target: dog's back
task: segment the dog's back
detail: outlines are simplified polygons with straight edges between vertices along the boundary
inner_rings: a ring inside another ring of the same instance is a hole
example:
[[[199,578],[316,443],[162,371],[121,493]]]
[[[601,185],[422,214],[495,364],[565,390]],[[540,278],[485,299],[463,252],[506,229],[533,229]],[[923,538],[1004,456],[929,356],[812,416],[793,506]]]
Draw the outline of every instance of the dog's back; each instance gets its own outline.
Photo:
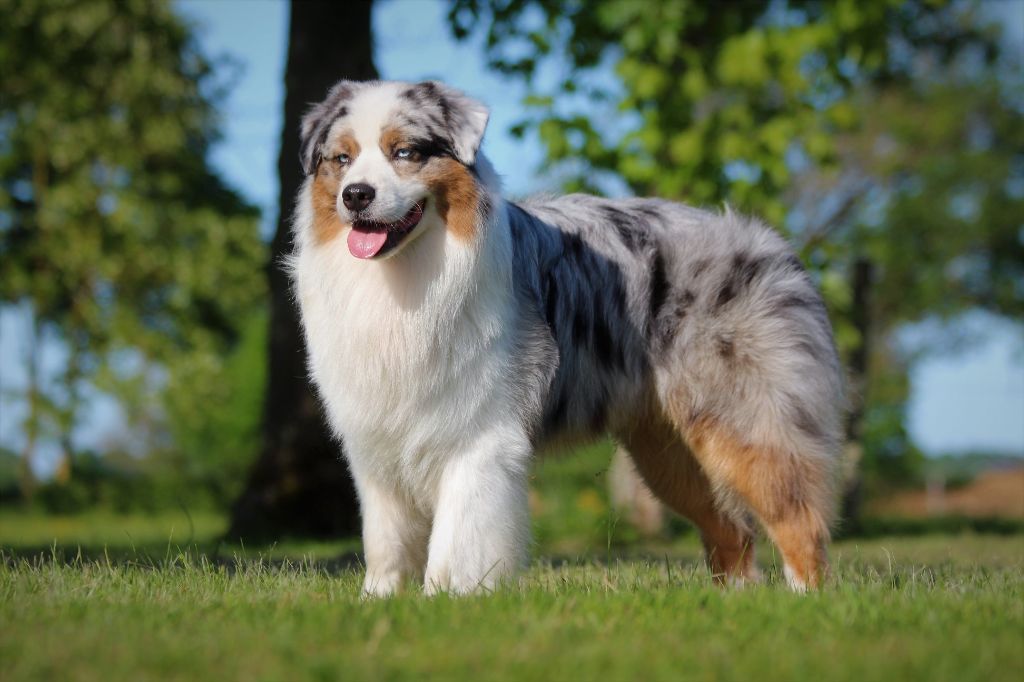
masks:
[[[830,327],[822,300],[789,245],[765,225],[730,212],[717,214],[662,200],[638,199],[612,200],[578,194],[508,205],[516,262],[516,279],[557,343],[560,363],[545,407],[544,430],[548,436],[564,432],[600,432],[626,424],[658,379],[670,385],[674,376],[704,377],[713,384],[690,396],[683,415],[689,421],[700,415],[732,413],[737,430],[754,429],[750,415],[735,414],[736,397],[762,384],[773,388],[772,401],[830,443],[837,439],[835,407],[842,382]]]

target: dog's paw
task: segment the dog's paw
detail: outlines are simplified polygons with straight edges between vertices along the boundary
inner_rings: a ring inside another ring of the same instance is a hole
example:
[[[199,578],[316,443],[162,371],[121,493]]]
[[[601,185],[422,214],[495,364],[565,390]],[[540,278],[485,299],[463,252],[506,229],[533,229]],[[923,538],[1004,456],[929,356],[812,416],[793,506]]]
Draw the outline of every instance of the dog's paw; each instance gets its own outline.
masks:
[[[399,572],[389,572],[387,573],[376,573],[372,574],[368,573],[365,578],[361,594],[365,598],[371,599],[376,598],[384,598],[392,596],[400,590],[402,583],[402,578]]]
[[[423,591],[426,596],[431,597],[441,594],[446,594],[450,596],[458,596],[490,592],[494,586],[483,581],[468,580],[449,582],[428,581],[424,583]]]
[[[431,597],[441,594],[459,594],[461,591],[453,587],[451,571],[436,568],[433,570],[428,570],[424,580],[423,591],[426,596]]]
[[[517,563],[508,560],[494,561],[488,569],[468,570],[441,570],[429,571],[424,582],[424,593],[429,596],[445,593],[451,595],[463,595],[489,593],[515,579]]]

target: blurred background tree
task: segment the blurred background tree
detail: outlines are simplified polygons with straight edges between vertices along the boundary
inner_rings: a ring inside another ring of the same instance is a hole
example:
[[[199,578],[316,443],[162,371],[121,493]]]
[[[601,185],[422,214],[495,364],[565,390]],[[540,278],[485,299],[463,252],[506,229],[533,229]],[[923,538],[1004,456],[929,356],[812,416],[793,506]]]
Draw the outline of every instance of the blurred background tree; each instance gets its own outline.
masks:
[[[927,1],[708,3],[693,0],[560,2],[553,0],[454,0],[448,17],[456,38],[484,37],[486,57],[494,70],[527,83],[526,117],[512,129],[517,134],[536,132],[547,151],[546,169],[568,189],[659,196],[712,207],[725,202],[744,212],[761,215],[790,233],[825,294],[851,379],[850,466],[858,465],[870,484],[903,484],[920,474],[921,454],[907,436],[905,421],[909,367],[914,358],[897,335],[905,324],[982,308],[1004,315],[1019,315],[1024,295],[1024,253],[1019,233],[1024,207],[1024,127],[1019,56],[1001,53],[997,30],[983,22],[976,3]],[[855,514],[860,477],[852,476],[847,514]],[[918,344],[919,352],[941,344]]]
[[[5,191],[0,202],[0,295],[4,305],[29,312],[31,338],[27,366],[25,446],[20,455],[21,498],[33,498],[35,453],[41,444],[59,443],[64,460],[43,498],[48,508],[67,511],[99,502],[150,507],[203,504],[231,508],[229,536],[256,539],[283,535],[351,535],[358,527],[357,501],[337,444],[330,435],[306,373],[302,336],[281,258],[291,251],[290,207],[301,180],[297,132],[301,115],[341,77],[368,79],[378,76],[372,62],[371,3],[302,2],[292,5],[279,164],[281,212],[269,250],[258,232],[258,212],[213,171],[207,157],[219,136],[217,110],[230,84],[231,63],[213,63],[198,49],[192,29],[168,2],[141,0],[126,3],[0,0],[6,21],[0,30],[0,61],[20,66],[5,78],[0,104],[0,173]],[[108,443],[103,453],[76,453],[74,433],[88,402],[101,393],[114,398],[123,416],[124,441]],[[43,365],[42,349],[62,351],[57,377]],[[340,21],[360,36],[340,44],[335,39]]]
[[[234,403],[239,407],[259,392],[261,364],[230,352],[248,331],[246,351],[260,345],[257,321],[266,289],[260,271],[267,254],[257,231],[258,212],[211,170],[206,157],[218,134],[216,107],[225,86],[196,45],[186,24],[163,2],[0,0],[0,62],[5,65],[0,107],[0,302],[26,311],[30,318],[25,449],[22,453],[22,496],[32,497],[34,453],[44,438],[58,442],[64,456],[57,479],[74,479],[76,447],[73,434],[83,412],[83,397],[100,391],[116,398],[138,443],[121,448],[150,455],[184,482],[218,487],[232,476],[241,477],[242,456],[256,445],[256,413],[244,408],[230,414],[218,408]],[[41,365],[40,349],[58,347],[65,357],[56,375]]]
[[[359,532],[358,501],[337,441],[329,434],[316,392],[308,377],[303,337],[287,274],[281,267],[282,259],[292,252],[291,208],[303,178],[299,161],[299,132],[301,118],[310,105],[323,99],[331,85],[341,78],[367,80],[379,77],[372,58],[371,0],[355,0],[344,5],[324,0],[291,3],[285,83],[284,119],[278,161],[280,187],[277,229],[271,245],[271,260],[268,272],[270,295],[269,375],[263,409],[262,444],[243,491],[232,506],[228,536],[262,539],[291,535],[333,537]],[[345,40],[337,41],[338,25],[345,25]]]
[[[208,58],[196,45],[196,27],[177,15],[190,9],[167,1],[0,0],[0,61],[5,67],[0,102],[0,311],[29,342],[14,402],[25,415],[16,453],[0,449],[0,499],[16,470],[22,499],[33,497],[35,460],[63,452],[55,481],[43,482],[35,500],[48,510],[72,511],[93,505],[118,510],[214,507],[217,525],[228,511],[229,536],[256,540],[291,535],[353,535],[359,523],[355,495],[306,374],[302,338],[280,257],[290,251],[289,209],[301,180],[296,133],[302,112],[338,78],[375,78],[373,12],[406,40],[427,40],[418,21],[445,13],[455,36],[473,39],[459,51],[435,28],[423,48],[438,65],[396,66],[387,57],[403,50],[380,42],[379,64],[392,75],[419,78],[480,44],[493,71],[456,84],[500,102],[503,76],[528,93],[514,133],[540,143],[547,155],[542,183],[609,194],[654,194],[714,208],[725,200],[741,211],[766,216],[790,235],[825,293],[854,387],[848,460],[873,492],[920,481],[925,462],[906,430],[910,369],[926,354],[965,347],[961,313],[978,309],[1019,318],[1024,299],[1020,218],[1024,213],[1024,95],[1019,54],[1007,54],[976,3],[912,1],[723,3],[623,0],[454,0],[441,6],[297,1],[289,5],[282,128],[279,140],[276,232],[259,234],[257,213],[209,162],[237,64]],[[611,448],[606,442],[564,460],[540,462],[532,486],[537,538],[548,547],[569,538],[611,544],[614,517],[601,490]],[[100,397],[112,398],[121,414],[104,420],[120,432],[84,451],[74,437]],[[265,66],[255,77],[264,92],[279,92]],[[237,33],[233,12],[203,9]],[[491,150],[510,146],[492,123]],[[266,112],[245,109],[245,115],[267,122]]]

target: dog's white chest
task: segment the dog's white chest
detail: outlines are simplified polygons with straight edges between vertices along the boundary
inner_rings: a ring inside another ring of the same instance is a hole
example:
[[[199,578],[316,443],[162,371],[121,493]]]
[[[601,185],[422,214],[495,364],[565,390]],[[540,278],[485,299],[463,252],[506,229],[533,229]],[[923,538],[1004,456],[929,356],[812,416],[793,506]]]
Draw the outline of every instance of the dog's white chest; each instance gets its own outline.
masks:
[[[467,284],[458,253],[445,255],[447,266],[424,281],[413,276],[403,281],[390,280],[382,264],[355,262],[348,254],[326,248],[300,253],[296,264],[297,288],[306,334],[311,370],[325,403],[333,429],[345,440],[346,452],[354,466],[387,479],[399,479],[404,487],[430,487],[447,457],[461,449],[475,436],[474,424],[493,420],[492,412],[504,409],[502,386],[507,350],[505,317],[509,314],[510,298],[499,289]]]

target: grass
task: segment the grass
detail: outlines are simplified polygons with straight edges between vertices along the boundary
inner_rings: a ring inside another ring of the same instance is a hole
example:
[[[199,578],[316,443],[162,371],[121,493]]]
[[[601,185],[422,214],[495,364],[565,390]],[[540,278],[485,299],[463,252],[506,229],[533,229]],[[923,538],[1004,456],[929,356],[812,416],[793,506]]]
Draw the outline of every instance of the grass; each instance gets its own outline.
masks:
[[[0,511],[0,546],[9,556],[26,557],[44,556],[66,562],[79,557],[84,560],[97,560],[156,564],[165,559],[183,552],[194,555],[202,555],[214,560],[257,558],[276,560],[288,558],[335,559],[340,555],[353,556],[360,547],[358,540],[317,541],[313,540],[293,540],[278,544],[254,547],[220,542],[218,538],[227,528],[227,520],[223,515],[212,512],[189,512],[180,509],[145,515],[135,514],[125,515],[102,511],[94,511],[71,515],[51,515],[8,510]]]
[[[928,528],[909,528],[914,535],[876,536],[880,532],[908,530],[899,524],[876,526],[872,538],[839,540],[832,548],[834,574],[824,591],[801,597],[784,590],[770,545],[758,548],[767,584],[736,591],[718,589],[702,567],[697,535],[679,524],[664,539],[643,540],[609,511],[604,474],[609,456],[607,443],[576,456],[541,461],[532,482],[531,504],[536,542],[534,563],[518,582],[486,596],[428,599],[414,593],[383,601],[361,600],[358,542],[287,541],[263,547],[222,544],[216,539],[226,525],[221,515],[180,510],[128,517],[99,512],[63,517],[0,510],[0,680],[135,680],[139,679],[374,680],[466,679],[479,680],[729,680],[733,679],[854,680],[1018,680],[1024,672],[1024,536],[1019,525],[942,525],[939,530],[983,529],[994,533],[936,534]]]
[[[479,597],[426,599],[414,593],[383,601],[363,601],[359,595],[361,572],[357,561],[326,561],[326,557],[351,556],[351,543],[285,543],[268,548],[224,547],[207,542],[221,527],[217,517],[197,516],[189,525],[183,513],[129,518],[94,515],[73,520],[4,513],[0,522],[0,680],[237,679],[270,680],[319,679],[532,679],[675,680],[682,679],[1017,680],[1024,667],[1024,537],[982,535],[901,537],[837,542],[832,552],[836,575],[821,593],[800,597],[781,588],[770,548],[761,549],[769,584],[737,591],[716,589],[701,566],[697,541],[691,534],[654,546],[594,546],[568,560],[538,559],[518,583]],[[75,538],[89,540],[80,552]]]

